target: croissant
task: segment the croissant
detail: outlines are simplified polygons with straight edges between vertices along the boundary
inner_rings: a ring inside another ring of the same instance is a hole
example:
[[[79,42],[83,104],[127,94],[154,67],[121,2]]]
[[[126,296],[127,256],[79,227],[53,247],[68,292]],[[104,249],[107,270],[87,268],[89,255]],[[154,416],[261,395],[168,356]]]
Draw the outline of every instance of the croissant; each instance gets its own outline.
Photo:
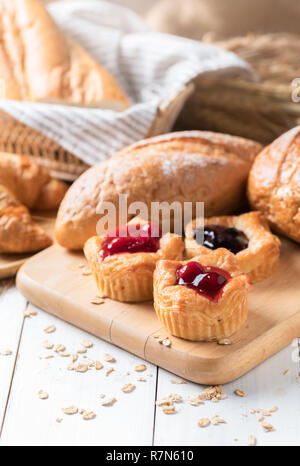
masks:
[[[120,88],[111,74],[99,64],[78,44],[72,39],[65,36],[55,23],[40,0],[0,0],[0,37],[1,41],[0,54],[0,74],[5,86],[5,98],[15,100],[44,101],[62,101],[74,104],[82,104],[95,105],[101,103],[103,106],[120,110],[129,107],[129,100]]]
[[[52,179],[48,171],[32,161],[28,157],[12,154],[0,153],[0,184],[4,186],[23,204],[29,209],[40,210],[52,210],[57,208],[62,200],[68,188],[66,184]]]
[[[18,201],[12,192],[4,186],[0,184],[0,253],[24,253],[35,252],[45,248],[52,244],[52,240],[38,225],[34,223],[27,208]]]

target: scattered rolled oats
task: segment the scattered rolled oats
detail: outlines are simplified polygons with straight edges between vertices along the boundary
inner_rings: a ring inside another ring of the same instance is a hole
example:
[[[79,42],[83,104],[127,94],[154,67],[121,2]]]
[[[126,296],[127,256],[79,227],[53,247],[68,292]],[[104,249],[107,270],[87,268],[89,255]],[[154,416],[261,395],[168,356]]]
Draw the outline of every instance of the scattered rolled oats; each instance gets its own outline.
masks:
[[[54,344],[53,344],[50,342],[46,340],[46,341],[43,342],[43,344],[44,348],[48,350],[52,350],[54,348]]]
[[[167,347],[171,347],[171,343],[172,344],[170,339],[168,338],[166,338],[162,341],[162,345]]]
[[[139,377],[137,380],[140,382],[147,382],[147,379],[143,377]]]
[[[177,394],[170,394],[169,397],[170,400],[175,403],[179,403],[182,402],[182,398],[181,395]]]
[[[144,364],[140,364],[140,365],[135,366],[134,370],[137,372],[142,372],[146,370],[147,368],[148,367]]]
[[[92,362],[94,363],[93,364],[96,370],[101,370],[103,367],[102,363],[100,361],[96,360]]]
[[[105,373],[106,376],[109,376],[113,371],[114,373],[114,369],[112,366],[111,368],[107,369]]]
[[[88,371],[89,367],[88,368],[88,364],[80,363],[75,367],[75,371],[80,373],[84,373]]]
[[[214,425],[221,424],[225,424],[226,422],[225,420],[219,417],[220,416],[216,414],[211,420],[211,423]]]
[[[0,355],[5,356],[11,356],[13,353],[11,350],[7,349],[3,350],[0,352]]]
[[[64,352],[66,348],[65,347],[64,345],[60,344],[56,345],[56,346],[54,350],[56,353]]]
[[[55,357],[53,355],[49,355],[47,356],[43,359],[50,360],[48,359],[52,359]]]
[[[215,402],[226,398],[226,396],[227,395],[223,394],[223,389],[221,385],[217,385],[219,386],[213,386],[206,388],[203,392],[198,395],[199,398],[203,400],[210,400]]]
[[[38,313],[34,310],[30,308],[28,311],[29,311],[30,316],[36,316],[37,314]]]
[[[249,435],[248,441],[248,445],[251,446],[256,446],[256,437],[253,435]]]
[[[288,375],[290,373],[290,369],[288,369],[284,371],[283,375]]]
[[[87,349],[83,348],[77,350],[77,354],[83,354],[87,353]]]
[[[258,413],[264,416],[269,417],[271,416],[271,414],[269,410],[259,409],[258,408],[257,413]]]
[[[91,411],[92,412],[88,412],[83,415],[83,420],[91,420],[95,419],[96,415],[95,413]]]
[[[255,413],[256,419],[257,417],[258,422],[262,422],[264,420],[264,416],[260,413]]]
[[[57,423],[61,423],[62,422],[62,418],[57,418],[56,421]]]
[[[93,298],[90,302],[91,304],[98,305],[104,304],[105,301],[101,298],[100,297],[97,297]]]
[[[25,310],[23,315],[24,315],[25,318],[29,318],[30,317],[30,313],[29,310]]]
[[[187,384],[187,381],[186,381],[182,379],[172,379],[169,381],[173,384]]]
[[[197,397],[191,398],[189,400],[189,404],[192,406],[199,406],[199,404],[203,404],[203,401],[199,395]]]
[[[231,345],[232,343],[232,341],[228,339],[222,339],[216,342],[218,343],[216,344],[221,345]]]
[[[67,370],[70,371],[75,371],[76,367],[77,366],[73,363],[71,363],[67,366]]]
[[[176,412],[175,409],[174,405],[170,405],[172,406],[163,406],[163,408],[162,409],[164,414],[174,414]]]
[[[275,406],[269,410],[270,413],[274,413],[274,412],[278,411],[279,408],[276,406]]]
[[[202,418],[198,423],[199,427],[204,428],[204,427],[208,427],[211,423],[210,419],[206,418]]]
[[[237,388],[234,392],[234,394],[240,397],[244,397],[246,396],[246,392],[242,390],[238,389]]]
[[[127,384],[126,385],[122,387],[122,391],[125,393],[130,393],[135,390],[136,387],[134,387],[136,386],[130,383],[129,383]]]
[[[45,400],[49,398],[49,397],[48,393],[43,390],[41,390],[38,392],[38,396],[41,400]]]
[[[101,404],[101,405],[106,407],[113,406],[116,401],[117,401],[116,398],[112,397],[112,398],[105,399]]]
[[[73,363],[77,362],[78,358],[78,354],[72,354],[71,359]]]
[[[165,399],[164,397],[161,401],[157,401],[156,404],[156,405],[160,407],[167,406],[172,406],[173,404],[173,403],[167,396]]]
[[[110,354],[106,353],[104,356],[104,360],[107,362],[112,363],[116,362],[116,359],[112,356]]]
[[[65,415],[74,415],[78,413],[78,408],[75,406],[69,406],[71,407],[63,408],[62,410]]]
[[[49,325],[51,326],[46,327],[44,330],[45,333],[50,334],[54,333],[56,331],[56,327],[53,325]]]
[[[261,422],[261,426],[262,428],[265,432],[269,432],[274,431],[274,427],[269,423],[265,421],[263,422]]]
[[[84,348],[89,349],[93,347],[94,346],[92,342],[90,340],[86,339],[85,339],[81,341],[81,344]]]

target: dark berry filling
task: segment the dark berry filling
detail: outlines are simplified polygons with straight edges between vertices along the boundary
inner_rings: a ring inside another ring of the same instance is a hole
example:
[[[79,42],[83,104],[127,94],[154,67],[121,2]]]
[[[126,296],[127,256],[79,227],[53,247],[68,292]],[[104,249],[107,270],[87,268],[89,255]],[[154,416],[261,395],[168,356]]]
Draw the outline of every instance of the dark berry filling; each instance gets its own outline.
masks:
[[[204,228],[204,239],[203,246],[214,250],[218,248],[225,248],[235,254],[247,248],[248,248],[248,240],[245,234],[241,231],[235,228],[228,227],[221,225],[206,225]],[[197,230],[192,231],[193,238],[197,240]]]
[[[176,272],[177,285],[184,285],[194,290],[201,295],[217,303],[222,295],[224,286],[226,285],[231,278],[230,274],[227,272],[218,268],[209,266],[203,266],[197,262],[192,261],[178,268]]]
[[[100,253],[102,260],[109,256],[124,253],[137,253],[141,252],[150,253],[154,253],[158,251],[160,244],[161,233],[158,226],[150,223],[142,225],[127,225],[119,227],[115,231],[108,234],[103,241]]]

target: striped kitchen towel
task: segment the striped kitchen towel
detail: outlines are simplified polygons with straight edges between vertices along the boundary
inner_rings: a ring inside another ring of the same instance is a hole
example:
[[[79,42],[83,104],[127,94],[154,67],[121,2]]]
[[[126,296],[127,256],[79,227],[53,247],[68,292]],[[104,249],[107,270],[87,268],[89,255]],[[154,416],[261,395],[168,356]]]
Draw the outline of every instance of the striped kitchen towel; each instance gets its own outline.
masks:
[[[153,32],[135,13],[122,7],[103,1],[96,2],[87,0],[80,2],[60,2],[52,4],[47,8],[64,32],[72,36],[80,43],[102,64],[113,74],[130,97],[132,104],[131,108],[121,113],[109,110],[61,105],[57,104],[8,101],[0,100],[0,108],[18,120],[52,139],[85,162],[92,165],[113,155],[116,151],[125,146],[145,137],[154,121],[158,108],[162,101],[176,95],[187,83],[197,76],[210,73],[242,77],[246,79],[253,79],[254,75],[249,67],[235,55],[206,44],[170,35]]]

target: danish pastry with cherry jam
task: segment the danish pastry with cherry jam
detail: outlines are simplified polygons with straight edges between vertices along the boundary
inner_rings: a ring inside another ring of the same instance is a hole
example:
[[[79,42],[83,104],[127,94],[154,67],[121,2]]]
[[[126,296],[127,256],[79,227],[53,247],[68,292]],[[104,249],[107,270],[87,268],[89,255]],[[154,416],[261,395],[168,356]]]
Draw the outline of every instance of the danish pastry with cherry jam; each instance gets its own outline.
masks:
[[[248,316],[248,291],[250,287],[248,275],[241,274],[235,255],[225,249],[221,248],[206,254],[199,255],[187,262],[164,260],[159,261],[154,274],[154,306],[158,317],[162,324],[172,335],[193,341],[212,341],[230,337],[242,326]]]
[[[153,275],[157,261],[161,259],[181,260],[185,244],[180,236],[168,233],[162,236],[158,226],[135,218],[133,221],[104,236],[94,236],[87,241],[84,247],[84,251],[96,281],[99,291],[103,297],[107,297],[124,302],[135,302],[151,300],[153,296]]]

